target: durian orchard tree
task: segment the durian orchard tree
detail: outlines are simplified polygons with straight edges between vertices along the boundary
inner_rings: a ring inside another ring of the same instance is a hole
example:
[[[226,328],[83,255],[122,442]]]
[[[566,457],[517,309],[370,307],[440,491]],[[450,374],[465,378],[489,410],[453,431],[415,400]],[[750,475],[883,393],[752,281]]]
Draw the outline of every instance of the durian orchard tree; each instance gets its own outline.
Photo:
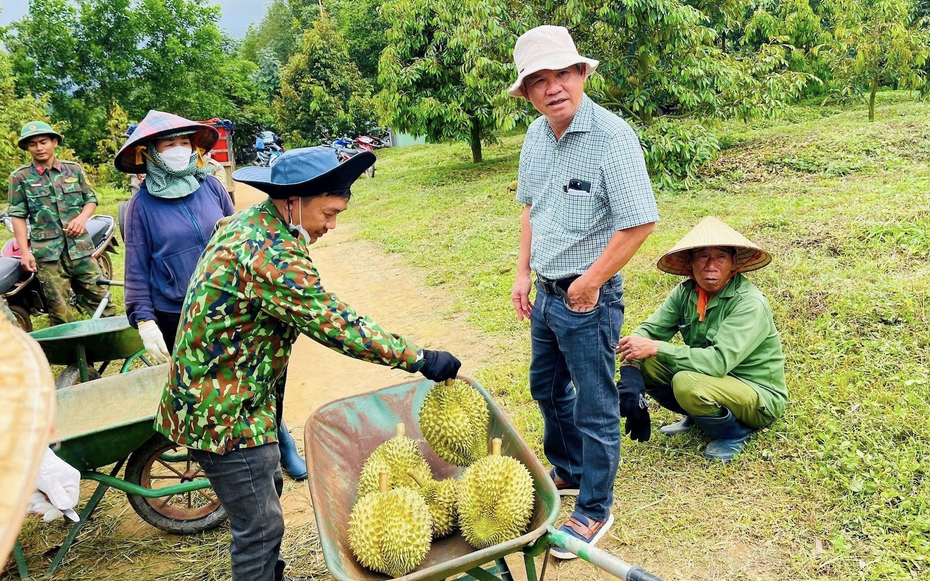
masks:
[[[512,60],[512,51],[518,36],[529,27],[523,3],[510,4],[502,0],[462,0],[458,2],[443,0],[387,0],[382,7],[382,14],[387,28],[387,43],[379,63],[379,81],[382,88],[377,99],[378,111],[384,125],[403,132],[425,136],[428,142],[463,141],[470,144],[474,164],[482,161],[482,143],[495,143],[498,134],[530,121],[529,110],[524,101],[506,96],[506,89],[515,76]]]
[[[880,86],[895,85],[899,88],[920,88],[927,83],[927,71],[923,68],[930,55],[930,26],[925,20],[912,23],[914,3],[908,0],[845,0],[836,4],[835,11],[837,20],[834,34],[837,42],[829,49],[833,59],[835,93],[844,101],[868,95],[868,117],[870,122],[874,121],[876,95]]]

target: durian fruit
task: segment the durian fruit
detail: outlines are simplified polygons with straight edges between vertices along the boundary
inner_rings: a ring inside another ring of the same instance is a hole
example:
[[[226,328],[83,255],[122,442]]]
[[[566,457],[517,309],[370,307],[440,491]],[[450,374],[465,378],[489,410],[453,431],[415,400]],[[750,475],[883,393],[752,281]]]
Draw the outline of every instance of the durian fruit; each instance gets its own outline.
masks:
[[[419,424],[424,437],[431,448],[439,457],[451,464],[464,467],[487,455],[487,437],[489,429],[489,413],[486,401],[479,392],[466,382],[449,380],[443,384],[433,386],[427,394],[419,412]]]
[[[360,498],[379,489],[379,473],[386,472],[390,473],[389,484],[390,489],[401,487],[415,489],[420,487],[416,481],[408,475],[408,471],[413,471],[421,481],[433,481],[433,476],[431,470],[415,441],[405,435],[405,426],[402,422],[396,425],[396,435],[377,447],[369,457],[364,464],[358,482],[358,497]]]
[[[389,489],[389,472],[379,474],[379,491],[359,498],[351,513],[348,534],[350,548],[360,564],[369,569],[395,577],[403,576],[421,564],[429,551],[431,542],[431,521],[429,509],[423,498],[417,491],[407,488]]]
[[[525,466],[514,458],[501,456],[501,440],[496,438],[492,440],[492,454],[477,461],[465,470],[460,480],[457,506],[461,531],[468,543],[476,548],[483,548],[513,539],[524,533],[531,517],[534,504],[534,489],[531,475]]]
[[[438,481],[421,481],[412,470],[409,475],[421,485],[418,491],[426,502],[429,508],[432,521],[432,535],[434,539],[442,538],[452,533],[456,527],[458,519],[457,502],[459,482],[453,479],[449,479]]]

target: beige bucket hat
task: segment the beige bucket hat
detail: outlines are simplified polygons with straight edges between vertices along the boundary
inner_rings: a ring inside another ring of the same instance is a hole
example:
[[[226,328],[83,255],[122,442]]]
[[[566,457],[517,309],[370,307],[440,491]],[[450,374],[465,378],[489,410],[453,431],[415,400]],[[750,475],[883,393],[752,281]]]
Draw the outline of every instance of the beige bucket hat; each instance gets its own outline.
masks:
[[[657,268],[667,273],[684,276],[692,276],[689,253],[692,249],[715,246],[720,247],[733,247],[737,250],[736,265],[738,272],[746,272],[759,269],[769,264],[773,258],[770,254],[716,217],[706,217],[698,224],[671,249],[658,260]]]
[[[0,344],[5,346],[0,358],[0,426],[4,435],[0,440],[0,571],[14,544],[25,516],[29,498],[36,489],[35,484],[43,455],[50,442],[56,406],[55,387],[49,364],[38,343],[0,314]]]
[[[566,27],[545,25],[531,29],[520,36],[516,43],[513,54],[518,76],[517,80],[508,88],[508,95],[515,97],[522,97],[520,89],[525,77],[541,70],[560,70],[581,63],[587,65],[586,75],[591,76],[599,64],[599,61],[584,57],[579,54],[573,41]]]

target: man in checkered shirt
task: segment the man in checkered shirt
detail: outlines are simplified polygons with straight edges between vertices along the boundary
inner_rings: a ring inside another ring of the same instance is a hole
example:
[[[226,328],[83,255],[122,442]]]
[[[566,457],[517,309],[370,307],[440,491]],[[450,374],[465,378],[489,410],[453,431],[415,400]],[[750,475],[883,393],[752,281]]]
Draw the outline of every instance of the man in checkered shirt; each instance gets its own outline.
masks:
[[[622,119],[591,101],[584,93],[584,82],[599,62],[579,55],[566,28],[542,25],[519,37],[513,53],[519,77],[508,91],[511,96],[527,98],[542,115],[528,129],[520,158],[517,200],[524,204],[519,259],[512,299],[518,318],[531,320],[532,355],[529,387],[545,418],[544,451],[554,467],[551,475],[561,494],[578,494],[573,515],[560,529],[593,546],[612,526],[612,492],[619,461],[620,435],[615,353],[624,311],[621,270],[653,230],[659,216],[638,136]],[[536,273],[536,301],[530,302],[531,270]],[[574,558],[572,554],[557,548],[553,553],[558,558]]]

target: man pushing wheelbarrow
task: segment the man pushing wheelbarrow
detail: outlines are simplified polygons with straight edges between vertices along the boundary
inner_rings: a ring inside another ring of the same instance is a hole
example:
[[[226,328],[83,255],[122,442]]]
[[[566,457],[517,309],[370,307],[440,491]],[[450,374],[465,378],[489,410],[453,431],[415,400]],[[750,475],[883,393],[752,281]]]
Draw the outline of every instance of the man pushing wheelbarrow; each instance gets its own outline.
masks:
[[[279,556],[285,525],[279,499],[283,486],[278,445],[269,445],[291,435],[279,431],[288,358],[299,333],[355,358],[419,373],[436,382],[456,377],[461,363],[448,352],[424,350],[406,339],[386,331],[325,290],[309,255],[309,246],[336,226],[337,215],[347,208],[353,183],[375,160],[373,153],[361,153],[340,165],[332,148],[316,147],[287,151],[271,168],[251,167],[234,172],[233,178],[269,194],[268,200],[220,221],[194,272],[182,310],[180,332],[156,421],[156,429],[174,441],[188,447],[212,483],[217,496],[230,515],[232,575],[234,581],[282,580],[285,562]]]

